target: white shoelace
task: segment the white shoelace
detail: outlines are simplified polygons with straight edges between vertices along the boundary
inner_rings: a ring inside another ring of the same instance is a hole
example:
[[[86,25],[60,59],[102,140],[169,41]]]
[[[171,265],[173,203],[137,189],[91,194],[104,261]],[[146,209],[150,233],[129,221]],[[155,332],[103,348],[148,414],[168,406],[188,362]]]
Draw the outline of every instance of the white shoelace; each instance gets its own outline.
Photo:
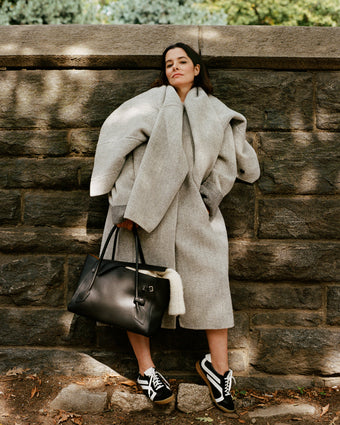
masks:
[[[231,385],[232,387],[232,382],[236,383],[236,381],[234,377],[233,376],[233,371],[230,369],[228,374],[226,378],[225,377],[224,388],[224,392],[225,396],[230,395]]]
[[[151,376],[150,385],[153,384],[156,390],[157,390],[163,386],[165,385],[161,378],[161,375],[155,371],[154,372]]]

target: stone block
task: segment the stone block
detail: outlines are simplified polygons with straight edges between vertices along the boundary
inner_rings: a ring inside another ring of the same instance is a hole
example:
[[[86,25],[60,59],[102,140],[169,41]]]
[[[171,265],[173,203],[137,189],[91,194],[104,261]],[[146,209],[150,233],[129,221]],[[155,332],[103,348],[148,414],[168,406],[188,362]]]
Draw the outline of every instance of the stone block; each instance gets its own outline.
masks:
[[[92,197],[89,200],[89,209],[88,214],[87,229],[98,229],[102,232],[105,222],[108,211],[109,204],[107,195],[102,195],[104,196]]]
[[[229,237],[254,237],[254,225],[255,203],[254,187],[237,182],[231,191],[223,200],[220,205],[220,208],[225,221]]]
[[[329,286],[327,289],[327,323],[328,325],[339,326],[340,324],[340,286]]]
[[[279,133],[259,133],[260,140],[258,153],[261,166],[261,176],[258,185],[262,192],[266,194],[299,194],[303,195],[312,194],[331,194],[340,192],[340,184],[338,176],[338,159],[334,153],[338,151],[339,137],[337,133],[315,133],[295,132]]]
[[[259,200],[259,230],[258,234],[260,238],[275,239],[295,238],[298,239],[337,239],[340,237],[339,230],[340,204],[337,199],[298,199],[277,198],[269,199]]]
[[[249,334],[249,318],[248,314],[244,312],[234,311],[234,327],[228,331],[228,343],[230,347],[239,349],[242,348],[247,348],[248,344]]]
[[[193,330],[181,328],[178,328],[174,330],[162,329],[152,337],[152,347],[154,351],[160,352],[164,351],[165,346],[170,350],[177,350],[186,351],[190,350],[199,351],[205,351],[207,348],[207,342],[205,332],[201,330]],[[129,345],[125,331],[111,326],[99,324],[97,330],[98,338],[98,342],[100,346],[114,350],[125,350]]]
[[[131,413],[143,411],[152,411],[155,405],[143,394],[130,393],[128,390],[124,391],[125,390],[114,390],[110,399],[110,404],[115,408],[119,408],[124,412]]]
[[[35,156],[39,155],[48,156],[62,156],[68,154],[69,150],[67,140],[67,130],[38,130],[33,131],[29,130],[16,130],[12,131],[4,130],[0,131],[0,155],[13,157],[14,156]]]
[[[92,160],[79,158],[67,158],[27,159],[25,158],[7,162],[7,166],[10,168],[7,186],[11,188],[32,188],[62,190],[79,189],[80,185],[80,180],[79,176],[90,162],[92,168]]]
[[[72,154],[86,156],[90,156],[94,155],[99,136],[99,129],[71,129],[69,140],[70,140],[70,151]]]
[[[261,327],[261,326],[286,327],[294,327],[298,326],[306,328],[315,327],[322,325],[324,320],[322,311],[321,313],[301,311],[288,310],[284,312],[277,312],[273,311],[267,312],[260,312],[256,313],[251,316],[251,325]]]
[[[252,341],[250,355],[250,362],[257,372],[263,372],[269,374],[280,374],[287,375],[291,374],[310,375],[335,375],[339,372],[340,362],[340,332],[335,330],[323,329],[296,329],[292,328],[288,329],[273,328],[253,331]]]
[[[107,403],[107,393],[102,391],[91,391],[80,385],[72,384],[60,390],[61,391],[53,401],[49,404],[49,409],[53,411],[60,411],[58,410],[80,413],[89,413],[94,414],[103,412]]]
[[[97,345],[99,349],[109,349],[118,353],[122,353],[131,352],[132,353],[129,341],[126,332],[122,329],[111,326],[97,322],[96,327]],[[154,343],[154,338],[152,340]]]
[[[21,195],[19,191],[12,191],[0,190],[0,203],[1,207],[0,212],[0,225],[12,224],[10,225],[18,224],[21,218]]]
[[[296,389],[300,387],[308,388],[317,386],[320,387],[329,386],[325,384],[325,378],[319,378],[315,376],[291,375],[279,375],[263,374],[259,374],[255,376],[251,375],[243,376],[237,376],[237,388],[241,389],[246,388],[244,389],[252,388],[257,390],[261,392],[267,391],[274,392],[280,389]],[[309,425],[308,423],[305,425]]]
[[[316,83],[316,122],[318,128],[328,130],[339,130],[340,122],[340,72],[321,72],[317,74]]]
[[[46,227],[29,227],[21,226],[19,227],[2,227],[0,234],[0,250],[4,253],[29,253],[52,254],[60,254],[64,253],[71,254],[92,253],[97,254],[99,251],[99,246],[101,238],[101,233],[87,232],[86,229],[74,228],[63,229]]]
[[[21,306],[23,305],[56,307],[63,304],[64,296],[64,258],[55,256],[48,256],[44,255],[38,256],[33,256],[29,255],[23,256],[10,256],[2,255],[0,258],[0,304],[5,304]]]
[[[0,315],[2,325],[0,331],[0,338],[4,346],[59,346],[66,345],[65,339],[69,335],[73,318],[73,314],[69,313],[65,310],[61,310],[37,309],[29,310],[22,308],[0,308]]]
[[[72,68],[83,67],[116,69],[119,68],[155,68],[159,66],[161,54],[165,47],[175,41],[180,40],[198,50],[199,46],[199,27],[187,25],[131,25],[60,25],[8,26],[0,27],[0,66],[23,67],[33,67],[37,68],[48,67],[52,68],[65,67]]]
[[[177,407],[181,412],[188,413],[203,411],[213,407],[212,401],[210,395],[208,387],[204,385],[200,385],[187,383],[182,383],[178,385],[177,403]]]
[[[338,62],[337,48],[339,43],[339,32],[337,28],[267,25],[228,25],[212,26],[202,25],[200,31],[201,51],[208,65],[214,68],[248,68],[292,69],[332,69],[332,62],[335,70],[338,66],[333,61],[336,56]]]
[[[238,373],[245,372],[248,368],[248,350],[246,349],[242,350],[236,349],[232,349],[228,348],[228,355],[230,367],[233,371],[234,373]]]
[[[212,82],[214,86],[214,94],[231,108],[245,115],[248,122],[248,129],[253,130],[273,129],[278,130],[311,130],[313,126],[313,81],[312,74],[305,72],[277,72],[258,70],[222,70],[211,71]]]
[[[11,167],[12,161],[8,159],[4,160],[5,159],[0,159],[0,189],[3,188],[8,188],[8,183]]]
[[[276,406],[262,407],[253,411],[248,413],[250,418],[266,418],[276,416],[274,417],[281,416],[292,416],[296,417],[303,416],[311,416],[316,415],[317,411],[316,407],[310,404],[300,403],[295,404],[289,403],[284,403]]]
[[[3,106],[0,111],[0,127],[18,129],[24,127],[44,129],[49,128],[77,128],[100,127],[109,114],[118,106],[126,100],[148,89],[153,81],[158,75],[158,71],[150,70],[141,71],[127,70],[28,70],[24,71],[1,71],[0,76],[0,82],[2,89],[0,95],[0,102]]]
[[[288,241],[263,241],[257,242],[232,240],[229,245],[230,261],[230,275],[231,279],[239,280],[260,281],[312,281],[316,282],[323,281],[334,281],[339,279],[339,247],[336,242]]]
[[[316,310],[322,307],[322,299],[323,289],[318,285],[311,286],[303,285],[274,284],[249,283],[245,284],[233,282],[231,286],[233,305],[236,310],[255,309],[299,309]]]
[[[59,375],[66,376],[84,376],[104,377],[110,375],[115,375],[115,371],[102,363],[96,360],[88,353],[79,352],[79,350],[44,348],[22,348],[18,347],[12,348],[6,348],[2,347],[0,350],[0,374],[20,365],[24,369],[29,369],[29,373],[35,373],[39,374],[43,373],[54,378]]]
[[[77,256],[73,255],[68,257],[67,264],[67,280],[68,284],[67,295],[67,302],[69,302],[76,289],[78,285],[79,280],[85,261],[86,257],[85,255],[81,256]]]
[[[79,178],[78,176],[79,182],[79,186],[81,189],[85,189],[89,191],[90,183],[93,167],[93,158],[83,161],[83,165],[79,170]],[[106,198],[107,200],[107,196],[106,194]]]
[[[126,377],[131,380],[135,380],[138,373],[138,365],[134,354],[131,348],[123,353],[112,350],[110,351],[106,349],[100,349],[96,349],[89,352],[89,354],[100,364],[105,365],[113,370],[115,374]]]
[[[59,310],[47,308],[43,309],[7,308],[0,308],[0,315],[2,326],[0,333],[0,338],[4,346],[53,346],[84,347],[88,349],[94,346],[96,338],[95,333],[95,322],[83,317],[76,316],[65,309]]]
[[[93,320],[85,317],[72,314],[72,319],[69,326],[67,326],[65,333],[61,335],[61,342],[55,345],[65,345],[73,347],[83,347],[87,350],[96,346],[96,322]],[[64,314],[68,314],[65,307]]]
[[[174,371],[183,375],[194,375],[199,383],[200,379],[196,372],[195,365],[197,361],[205,355],[208,351],[207,349],[198,351],[192,350],[172,350],[170,346],[168,350],[154,351],[153,356],[154,361],[157,366],[159,370],[164,372],[165,376],[167,376]]]
[[[40,192],[29,192],[25,194],[24,221],[25,225],[44,226],[58,226],[81,227],[86,226],[88,217],[89,193],[84,191],[70,191]]]

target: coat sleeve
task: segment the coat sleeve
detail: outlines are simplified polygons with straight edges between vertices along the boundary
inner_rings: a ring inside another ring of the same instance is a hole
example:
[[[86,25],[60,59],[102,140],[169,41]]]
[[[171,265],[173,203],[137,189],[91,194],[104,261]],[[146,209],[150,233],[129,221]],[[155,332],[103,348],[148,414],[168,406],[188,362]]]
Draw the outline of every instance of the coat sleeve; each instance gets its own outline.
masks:
[[[157,110],[149,99],[142,95],[139,95],[123,104],[110,115],[104,123],[101,129],[96,150],[90,185],[90,196],[97,196],[109,193],[113,188],[118,177],[122,171],[128,156],[132,151],[142,144],[147,141],[150,135],[154,120],[157,115]]]
[[[260,170],[256,152],[246,140],[246,121],[242,114],[237,114],[231,119],[225,129],[224,138],[220,152],[213,168],[211,172],[202,184],[200,190],[201,195],[210,212],[211,217],[215,215],[219,205],[223,198],[231,189],[236,179],[237,178],[246,182],[251,183],[255,182],[260,176]]]
[[[113,186],[113,187],[109,195],[109,202],[111,206],[110,210],[112,215],[112,222],[115,224],[119,223],[123,221],[126,208],[134,182],[135,177],[133,159],[132,152],[127,158],[121,171]]]

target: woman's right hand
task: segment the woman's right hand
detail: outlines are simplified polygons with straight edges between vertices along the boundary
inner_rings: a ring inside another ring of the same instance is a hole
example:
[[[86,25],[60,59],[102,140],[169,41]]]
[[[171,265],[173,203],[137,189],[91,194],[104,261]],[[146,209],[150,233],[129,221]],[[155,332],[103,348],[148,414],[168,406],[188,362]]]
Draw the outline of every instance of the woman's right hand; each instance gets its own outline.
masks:
[[[117,227],[122,228],[124,228],[130,231],[132,231],[134,223],[134,222],[128,219],[126,219],[122,222],[117,224]]]

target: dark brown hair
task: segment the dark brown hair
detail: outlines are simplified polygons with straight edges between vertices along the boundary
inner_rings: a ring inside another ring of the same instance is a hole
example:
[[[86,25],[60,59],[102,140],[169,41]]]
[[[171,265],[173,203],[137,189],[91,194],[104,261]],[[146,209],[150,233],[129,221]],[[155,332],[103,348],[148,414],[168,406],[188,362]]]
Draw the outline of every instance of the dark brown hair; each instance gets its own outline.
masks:
[[[153,82],[152,87],[159,87],[163,85],[170,85],[166,75],[166,69],[165,58],[168,51],[177,48],[181,48],[184,50],[195,66],[198,64],[200,65],[200,70],[199,74],[195,77],[193,87],[200,87],[208,94],[213,94],[213,89],[208,72],[207,68],[202,59],[201,55],[188,45],[180,42],[167,46],[162,55],[161,69],[160,76]]]

